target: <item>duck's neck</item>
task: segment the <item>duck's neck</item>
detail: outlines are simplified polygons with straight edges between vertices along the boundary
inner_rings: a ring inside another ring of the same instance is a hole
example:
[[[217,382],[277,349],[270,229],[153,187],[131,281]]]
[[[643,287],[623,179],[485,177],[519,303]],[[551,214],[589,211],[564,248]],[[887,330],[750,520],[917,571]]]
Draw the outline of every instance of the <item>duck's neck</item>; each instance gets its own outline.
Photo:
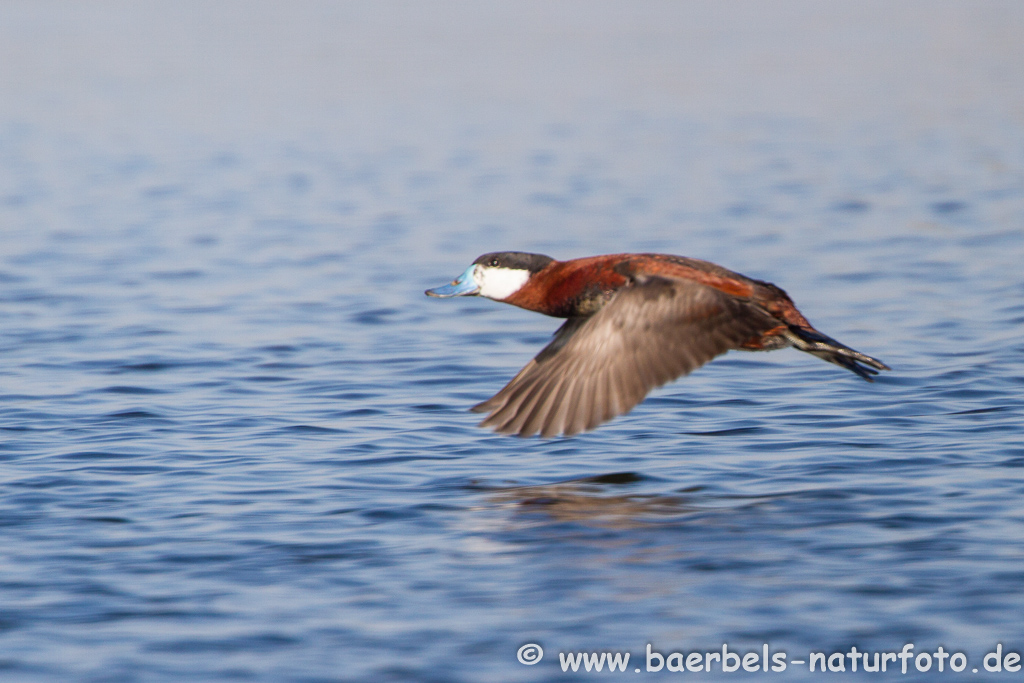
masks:
[[[615,256],[599,256],[561,262],[555,261],[531,277],[528,283],[503,301],[525,309],[560,318],[591,315],[601,308],[616,290],[626,284],[627,278],[613,269]]]

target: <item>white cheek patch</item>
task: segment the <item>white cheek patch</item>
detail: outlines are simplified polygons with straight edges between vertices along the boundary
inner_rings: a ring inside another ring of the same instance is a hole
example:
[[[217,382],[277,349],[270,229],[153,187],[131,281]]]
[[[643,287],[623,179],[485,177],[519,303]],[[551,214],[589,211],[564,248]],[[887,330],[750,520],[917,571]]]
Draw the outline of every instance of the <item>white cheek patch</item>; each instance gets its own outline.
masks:
[[[523,269],[514,269],[495,267],[479,267],[474,276],[479,288],[479,295],[494,300],[503,300],[509,297],[521,288],[530,277],[530,271]]]

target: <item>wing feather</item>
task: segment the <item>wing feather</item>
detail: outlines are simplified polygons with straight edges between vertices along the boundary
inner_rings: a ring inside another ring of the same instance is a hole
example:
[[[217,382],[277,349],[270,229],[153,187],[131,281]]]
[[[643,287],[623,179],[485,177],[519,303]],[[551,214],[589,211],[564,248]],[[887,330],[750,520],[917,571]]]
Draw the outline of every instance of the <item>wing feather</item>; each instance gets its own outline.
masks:
[[[541,435],[546,438],[566,432],[571,404],[565,397],[572,395],[577,381],[577,375],[569,375],[561,386],[555,398],[555,409],[547,416]]]
[[[603,308],[589,318],[570,318],[556,333],[554,339],[497,394],[472,409],[489,414],[480,425],[493,427],[501,432],[528,436],[539,432],[544,436],[579,433],[632,409],[652,389],[688,373],[721,354],[777,326],[779,321],[755,303],[689,280],[649,276],[633,286],[620,290]]]

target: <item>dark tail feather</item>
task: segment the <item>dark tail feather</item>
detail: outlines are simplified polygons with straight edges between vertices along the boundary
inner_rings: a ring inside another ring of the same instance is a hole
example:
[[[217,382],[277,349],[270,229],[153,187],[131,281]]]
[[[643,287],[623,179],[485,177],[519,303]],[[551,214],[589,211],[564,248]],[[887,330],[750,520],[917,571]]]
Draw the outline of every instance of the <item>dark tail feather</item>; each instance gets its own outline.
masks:
[[[892,370],[888,366],[876,359],[856,351],[823,334],[812,328],[800,327],[791,325],[786,335],[794,347],[852,371],[859,376],[868,381],[873,381],[873,375],[877,375],[880,370]]]

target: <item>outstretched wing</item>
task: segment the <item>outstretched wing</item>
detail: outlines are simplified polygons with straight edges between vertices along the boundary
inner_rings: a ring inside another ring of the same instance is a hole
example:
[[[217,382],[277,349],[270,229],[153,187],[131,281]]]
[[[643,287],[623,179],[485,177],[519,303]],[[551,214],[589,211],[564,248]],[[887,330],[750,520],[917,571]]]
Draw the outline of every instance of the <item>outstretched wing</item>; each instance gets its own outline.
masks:
[[[539,432],[543,436],[570,435],[592,428],[632,409],[654,388],[694,370],[711,359],[782,324],[755,304],[693,281],[661,277],[647,277],[620,291],[592,317],[570,319],[556,332],[554,340],[532,360],[494,397],[474,407],[473,411],[490,413],[480,424],[504,433],[529,436]]]

